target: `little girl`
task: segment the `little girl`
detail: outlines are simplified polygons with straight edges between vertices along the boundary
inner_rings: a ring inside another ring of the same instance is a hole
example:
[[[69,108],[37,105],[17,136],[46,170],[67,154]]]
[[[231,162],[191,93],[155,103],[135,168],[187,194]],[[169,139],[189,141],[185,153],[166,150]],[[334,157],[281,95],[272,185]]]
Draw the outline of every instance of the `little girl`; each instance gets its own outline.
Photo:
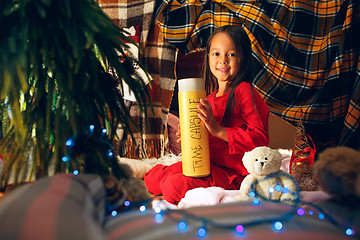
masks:
[[[269,142],[268,131],[268,123],[269,109],[260,96],[252,87],[251,66],[252,51],[250,41],[245,31],[239,26],[224,26],[216,29],[208,39],[204,64],[205,87],[208,95],[206,99],[202,99],[198,105],[199,117],[204,123],[209,133],[211,172],[209,176],[197,178],[184,176],[182,172],[182,163],[178,162],[168,166],[159,164],[146,173],[144,180],[149,191],[155,195],[163,195],[164,199],[170,203],[177,204],[184,196],[187,191],[194,188],[215,186],[230,190],[238,190],[244,177],[248,174],[242,162],[244,152],[249,151],[258,146],[267,146]]]

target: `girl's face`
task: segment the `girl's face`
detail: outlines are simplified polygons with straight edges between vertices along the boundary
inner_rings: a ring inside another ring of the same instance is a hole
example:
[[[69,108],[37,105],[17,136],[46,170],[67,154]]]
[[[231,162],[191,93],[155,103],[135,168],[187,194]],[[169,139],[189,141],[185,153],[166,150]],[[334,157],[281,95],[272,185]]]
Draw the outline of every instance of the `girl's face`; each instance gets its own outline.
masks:
[[[210,45],[209,56],[209,66],[212,73],[217,79],[219,86],[233,79],[236,74],[238,73],[240,66],[238,53],[236,51],[235,45],[233,41],[228,34],[223,32],[220,32],[214,35]]]

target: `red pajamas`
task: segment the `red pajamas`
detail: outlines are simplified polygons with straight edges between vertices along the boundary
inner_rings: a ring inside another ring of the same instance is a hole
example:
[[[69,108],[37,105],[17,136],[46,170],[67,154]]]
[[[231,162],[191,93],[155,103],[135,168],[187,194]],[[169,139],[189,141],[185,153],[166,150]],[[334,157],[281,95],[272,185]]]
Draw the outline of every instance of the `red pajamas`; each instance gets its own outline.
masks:
[[[211,174],[206,177],[197,178],[184,176],[182,172],[182,162],[178,162],[168,166],[158,164],[147,173],[144,179],[149,191],[150,192],[156,195],[163,195],[164,199],[170,203],[177,204],[184,196],[187,191],[194,188],[201,187],[217,186],[226,189],[230,189],[234,190],[239,189],[243,177],[239,176],[231,169],[225,169],[212,164],[211,165]]]
[[[268,146],[269,141],[268,130],[268,121],[269,111],[268,107],[257,92],[251,90],[251,86],[248,82],[243,82],[236,88],[235,93],[233,110],[230,125],[226,127],[228,138],[228,142],[209,135],[211,170],[211,174],[206,177],[197,178],[184,176],[182,173],[182,163],[178,162],[169,166],[157,165],[144,175],[144,181],[149,191],[155,195],[163,195],[164,199],[170,203],[177,204],[184,196],[187,191],[194,188],[215,186],[230,190],[239,189],[243,179],[248,173],[243,165],[242,160],[244,152],[249,151],[258,146]],[[216,98],[215,92],[207,97],[212,106],[214,116],[219,125],[225,110],[228,93]]]

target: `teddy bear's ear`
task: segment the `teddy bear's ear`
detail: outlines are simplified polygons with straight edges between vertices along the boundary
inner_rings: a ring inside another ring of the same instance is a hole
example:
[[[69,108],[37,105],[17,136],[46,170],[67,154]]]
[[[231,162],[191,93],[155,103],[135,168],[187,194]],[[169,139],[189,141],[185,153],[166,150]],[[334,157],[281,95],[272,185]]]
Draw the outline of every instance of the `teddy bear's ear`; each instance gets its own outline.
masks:
[[[278,150],[274,149],[273,148],[273,153],[276,158],[282,159],[282,155],[281,154]]]
[[[254,162],[256,157],[252,157],[253,153],[252,151],[247,151],[249,152],[245,152],[242,159],[243,164],[245,168],[246,168],[248,172],[250,172],[252,167],[253,163]]]

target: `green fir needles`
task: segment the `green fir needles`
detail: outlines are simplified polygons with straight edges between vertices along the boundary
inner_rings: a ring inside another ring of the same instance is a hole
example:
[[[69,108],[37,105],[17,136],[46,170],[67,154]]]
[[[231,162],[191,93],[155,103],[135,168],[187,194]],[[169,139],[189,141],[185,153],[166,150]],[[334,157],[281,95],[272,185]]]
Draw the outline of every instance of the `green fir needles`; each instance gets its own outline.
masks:
[[[122,79],[134,93],[140,109],[146,115],[145,107],[150,103],[149,93],[142,79],[134,73],[133,57],[123,54],[127,46],[125,42],[136,43],[124,35],[124,31],[111,21],[94,0],[0,0],[0,59],[0,80],[1,132],[0,152],[6,165],[0,174],[0,186],[3,191],[10,180],[16,185],[21,182],[75,169],[102,175],[114,174],[118,177],[122,176],[121,170],[115,160],[109,154],[109,144],[104,144],[104,140],[110,143],[116,139],[116,127],[120,122],[127,131],[133,122],[123,100]],[[90,147],[82,141],[84,151],[70,156],[70,161],[63,161],[63,157],[68,155],[66,141],[88,133],[89,126],[93,126],[88,138],[92,139]],[[118,79],[114,78],[108,71],[117,73]],[[120,62],[119,54],[124,56]],[[104,134],[103,129],[106,129],[106,138]]]

